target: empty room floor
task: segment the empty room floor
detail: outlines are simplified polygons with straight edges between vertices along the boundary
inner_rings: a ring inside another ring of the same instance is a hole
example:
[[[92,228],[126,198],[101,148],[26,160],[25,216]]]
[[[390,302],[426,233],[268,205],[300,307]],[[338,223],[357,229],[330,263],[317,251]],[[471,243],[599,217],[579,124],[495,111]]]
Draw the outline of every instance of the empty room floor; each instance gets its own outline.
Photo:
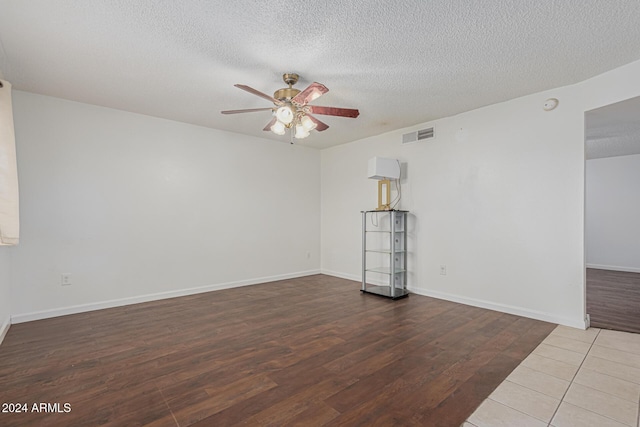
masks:
[[[493,427],[504,426],[533,427],[611,427],[638,426],[638,409],[640,401],[640,334],[590,328],[586,331],[558,326],[509,376],[482,404],[465,423],[463,427]]]
[[[27,413],[0,413],[0,426],[82,425],[215,426],[241,425],[264,426],[302,425],[311,426],[395,425],[459,427],[505,378],[546,338],[556,325],[540,321],[417,295],[396,301],[361,293],[357,282],[321,275],[306,277],[176,298],[13,325],[0,348],[0,402],[27,403]],[[59,403],[61,412],[42,413],[32,411],[33,403]],[[71,412],[64,412],[66,402]]]
[[[525,426],[638,426],[638,406],[640,399],[640,335],[594,328],[585,331],[416,295],[397,301],[361,294],[357,282],[321,275],[307,277],[85,313],[13,325],[0,348],[0,402],[28,403],[28,413],[0,413],[1,426],[86,425],[208,426],[213,425],[382,425],[466,427]],[[59,404],[55,412],[35,412],[32,404]]]

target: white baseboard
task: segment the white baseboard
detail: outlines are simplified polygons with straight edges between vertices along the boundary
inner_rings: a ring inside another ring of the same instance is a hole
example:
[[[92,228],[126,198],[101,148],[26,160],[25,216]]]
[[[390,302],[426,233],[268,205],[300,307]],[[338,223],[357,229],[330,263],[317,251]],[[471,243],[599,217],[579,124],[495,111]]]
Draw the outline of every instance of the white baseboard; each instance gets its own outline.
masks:
[[[588,325],[586,319],[583,320],[570,318],[560,317],[552,314],[504,304],[496,303],[489,301],[465,297],[457,295],[435,291],[418,287],[409,287],[410,291],[417,294],[478,307],[520,316],[581,329],[587,329]]]
[[[640,268],[632,267],[614,266],[595,264],[586,264],[587,269],[588,268],[597,269],[608,270],[626,272],[640,273]]]
[[[425,288],[409,286],[408,291],[416,294],[468,305],[492,310],[548,322],[559,324],[585,330],[588,327],[587,320],[579,320],[561,317],[548,313],[487,301],[434,291]],[[325,274],[346,279],[360,282],[362,277],[328,270],[322,270],[322,274]],[[384,285],[387,283],[379,283],[367,280],[367,281],[377,285]]]
[[[325,269],[321,270],[321,274],[323,274],[336,277],[354,281],[359,282],[361,282],[361,276],[332,271],[330,270],[323,270]]]
[[[15,324],[55,317],[110,308],[135,304],[152,301],[214,291],[258,284],[313,275],[320,274],[320,270],[305,271],[239,281],[230,282],[199,287],[143,295],[132,297],[64,307],[55,309],[11,315],[11,323]]]
[[[1,345],[5,337],[8,332],[11,325],[11,320],[12,319],[8,318],[3,321],[2,326],[0,326],[0,343]]]

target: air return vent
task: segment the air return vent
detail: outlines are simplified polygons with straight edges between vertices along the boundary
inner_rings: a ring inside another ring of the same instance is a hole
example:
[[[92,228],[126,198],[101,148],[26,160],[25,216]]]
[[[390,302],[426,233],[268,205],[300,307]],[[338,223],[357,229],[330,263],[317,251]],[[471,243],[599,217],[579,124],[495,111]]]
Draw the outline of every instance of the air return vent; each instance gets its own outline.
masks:
[[[423,140],[431,139],[435,138],[435,127],[428,128],[416,131],[403,135],[402,143],[404,144],[411,143]]]

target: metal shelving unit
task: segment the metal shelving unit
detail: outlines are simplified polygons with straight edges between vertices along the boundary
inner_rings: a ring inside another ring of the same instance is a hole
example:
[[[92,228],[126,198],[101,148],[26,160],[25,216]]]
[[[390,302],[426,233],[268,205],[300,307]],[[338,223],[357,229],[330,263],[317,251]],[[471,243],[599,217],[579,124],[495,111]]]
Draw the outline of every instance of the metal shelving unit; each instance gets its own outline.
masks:
[[[361,292],[373,294],[390,298],[394,300],[408,296],[407,283],[407,217],[408,211],[393,210],[389,211],[377,211],[362,211],[362,285]],[[372,285],[367,283],[367,273],[374,274],[381,278],[380,282],[387,282],[383,285]]]

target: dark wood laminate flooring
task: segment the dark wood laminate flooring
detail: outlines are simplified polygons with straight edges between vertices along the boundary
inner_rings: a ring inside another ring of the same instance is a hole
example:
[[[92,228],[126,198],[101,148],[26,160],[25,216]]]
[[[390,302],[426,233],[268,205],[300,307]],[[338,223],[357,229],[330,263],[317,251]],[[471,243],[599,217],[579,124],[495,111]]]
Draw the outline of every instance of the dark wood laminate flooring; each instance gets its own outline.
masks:
[[[590,316],[590,326],[636,333],[640,333],[640,273],[625,272],[595,269],[587,269],[587,281],[586,296],[587,312]]]
[[[13,325],[0,348],[0,402],[27,403],[31,411],[33,403],[70,403],[71,413],[0,413],[0,426],[224,426],[229,425],[374,426],[439,426],[458,427],[492,391],[556,326],[548,323],[416,295],[396,301],[359,293],[359,283],[324,275],[306,277]]]

